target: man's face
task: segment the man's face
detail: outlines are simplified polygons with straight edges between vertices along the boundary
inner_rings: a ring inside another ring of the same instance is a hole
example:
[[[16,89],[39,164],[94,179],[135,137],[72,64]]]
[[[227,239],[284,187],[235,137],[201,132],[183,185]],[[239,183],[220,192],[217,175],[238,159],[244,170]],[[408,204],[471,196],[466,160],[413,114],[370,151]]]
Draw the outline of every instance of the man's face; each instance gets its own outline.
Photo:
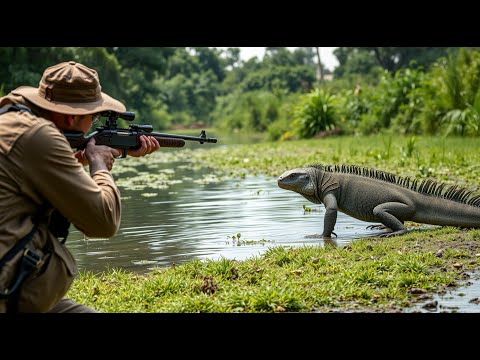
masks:
[[[97,123],[100,117],[98,115],[100,114],[78,115],[73,115],[65,114],[54,112],[50,112],[49,117],[50,120],[53,121],[58,128],[63,131],[79,131],[84,133],[88,133],[93,125]]]
[[[99,117],[100,119],[99,114],[92,114],[88,115],[76,115],[74,121],[70,130],[74,130],[83,132],[84,133],[88,133],[94,125],[98,123]]]

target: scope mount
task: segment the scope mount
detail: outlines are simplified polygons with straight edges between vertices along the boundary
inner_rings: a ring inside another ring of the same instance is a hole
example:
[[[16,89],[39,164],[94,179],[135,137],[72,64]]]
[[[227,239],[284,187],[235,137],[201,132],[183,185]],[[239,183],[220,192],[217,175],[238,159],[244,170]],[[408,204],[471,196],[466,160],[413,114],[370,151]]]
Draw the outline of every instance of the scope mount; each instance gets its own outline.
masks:
[[[106,119],[105,126],[112,129],[116,129],[117,127],[117,119],[120,118],[129,121],[133,121],[135,117],[135,113],[133,112],[126,112],[120,113],[113,111],[109,110],[100,113],[101,118],[102,117],[106,117]]]

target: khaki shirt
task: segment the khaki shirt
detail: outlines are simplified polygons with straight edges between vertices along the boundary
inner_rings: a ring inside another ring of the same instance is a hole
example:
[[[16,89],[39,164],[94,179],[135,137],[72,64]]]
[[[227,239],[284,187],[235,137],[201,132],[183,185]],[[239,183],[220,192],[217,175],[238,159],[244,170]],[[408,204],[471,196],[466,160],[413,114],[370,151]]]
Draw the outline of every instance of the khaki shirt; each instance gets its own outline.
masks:
[[[19,240],[23,238],[32,228],[31,217],[49,209],[57,208],[78,230],[91,237],[112,237],[119,228],[121,216],[121,207],[120,194],[110,173],[105,170],[99,170],[91,177],[77,160],[67,140],[52,122],[25,112],[12,111],[0,115],[0,258]],[[21,103],[28,106],[37,114],[36,108],[21,97],[10,94],[0,99],[0,107],[10,103]],[[34,242],[43,242],[38,238],[46,235],[47,224],[39,224],[39,229],[33,238]]]

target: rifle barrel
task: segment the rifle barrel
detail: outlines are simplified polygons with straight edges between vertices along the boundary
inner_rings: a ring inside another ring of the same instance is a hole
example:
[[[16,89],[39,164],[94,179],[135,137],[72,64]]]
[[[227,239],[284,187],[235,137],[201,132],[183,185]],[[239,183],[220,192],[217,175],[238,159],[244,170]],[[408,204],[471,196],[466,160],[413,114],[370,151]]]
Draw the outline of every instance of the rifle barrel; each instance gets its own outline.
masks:
[[[152,132],[145,134],[148,135],[157,137],[170,138],[182,139],[187,140],[198,141],[201,143],[207,142],[208,143],[217,143],[217,139],[215,138],[209,138],[203,135],[206,133],[202,132],[202,136],[196,136],[180,135],[164,133]]]

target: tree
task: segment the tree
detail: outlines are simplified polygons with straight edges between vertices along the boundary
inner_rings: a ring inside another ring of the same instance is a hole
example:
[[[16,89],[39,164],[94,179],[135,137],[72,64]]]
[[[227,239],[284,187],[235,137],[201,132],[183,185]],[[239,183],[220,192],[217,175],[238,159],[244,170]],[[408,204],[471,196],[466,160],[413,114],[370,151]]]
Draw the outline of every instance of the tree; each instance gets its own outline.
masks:
[[[377,65],[388,71],[393,75],[397,70],[408,67],[415,68],[422,67],[426,69],[435,61],[439,58],[447,55],[449,51],[457,49],[456,48],[422,47],[341,47],[334,50],[334,54],[339,62],[339,66],[334,71],[336,77],[341,77],[347,74],[361,73],[368,74]]]
[[[318,73],[319,75],[318,80],[319,82],[323,82],[324,78],[323,66],[321,60],[320,54],[319,47],[314,48],[316,49],[317,56],[318,62],[317,60],[318,68]]]

